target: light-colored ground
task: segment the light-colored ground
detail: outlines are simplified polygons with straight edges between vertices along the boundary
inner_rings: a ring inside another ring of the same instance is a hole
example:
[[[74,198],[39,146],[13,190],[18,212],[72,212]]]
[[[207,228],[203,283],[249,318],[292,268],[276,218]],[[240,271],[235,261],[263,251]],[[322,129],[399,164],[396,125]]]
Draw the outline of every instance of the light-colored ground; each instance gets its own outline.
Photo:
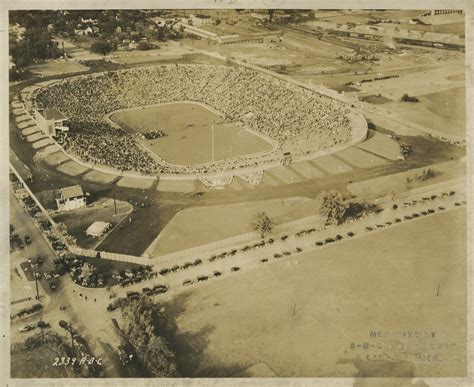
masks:
[[[117,177],[114,175],[106,174],[98,171],[92,170],[83,175],[83,178],[86,180],[99,183],[111,183]]]
[[[291,165],[292,169],[293,168],[306,178],[310,179],[324,177],[325,175],[321,170],[317,169],[314,165],[307,161],[303,162],[300,162],[292,164]]]
[[[141,189],[147,189],[151,187],[154,184],[155,180],[151,179],[147,179],[128,177],[123,177],[118,181],[116,185],[120,187],[136,188]]]
[[[464,86],[418,96],[419,102],[415,103],[391,102],[384,105],[384,107],[390,110],[401,118],[420,125],[440,131],[444,133],[451,134],[463,137],[466,135],[466,89]]]
[[[32,126],[22,130],[22,134],[26,136],[37,132],[41,130],[38,126]]]
[[[38,149],[46,146],[49,145],[53,144],[53,141],[49,138],[45,138],[43,139],[42,139],[33,143],[32,145],[34,149]]]
[[[42,151],[47,153],[49,153],[47,154],[56,152],[60,150],[59,146],[55,144],[53,144],[44,148]]]
[[[155,256],[193,247],[253,231],[251,225],[258,213],[265,212],[277,225],[297,219],[316,214],[317,205],[311,198],[294,198],[278,199],[219,206],[199,207],[186,209],[175,215],[171,221],[163,230],[157,238],[154,251],[149,251],[150,256]]]
[[[29,115],[25,114],[23,115],[22,115],[15,117],[15,122],[23,122],[31,119],[31,117]]]
[[[34,121],[30,120],[28,121],[24,121],[17,124],[17,126],[19,129],[23,129],[36,124]]]
[[[69,157],[62,152],[55,152],[57,153],[49,154],[49,155],[45,157],[45,162],[49,165],[56,166],[70,159],[69,158]]]
[[[157,191],[172,192],[180,192],[189,193],[195,191],[195,187],[196,183],[194,180],[172,180],[160,179],[157,186]]]
[[[71,160],[71,161],[65,163],[61,165],[57,168],[58,171],[66,174],[72,176],[76,176],[81,174],[90,169],[76,162]]]
[[[296,173],[290,171],[290,168],[282,166],[277,166],[279,167],[271,168],[270,173],[275,177],[281,181],[286,184],[298,183],[298,182],[302,181],[301,177]]]
[[[400,147],[397,142],[396,142],[388,136],[382,133],[374,132],[371,137],[362,143],[357,145],[358,148],[363,149],[389,159],[392,160],[397,160],[400,154]]]
[[[30,135],[26,137],[27,141],[30,142],[34,142],[47,137],[46,136],[43,132],[37,132],[35,133]]]
[[[152,140],[142,140],[143,144],[149,149],[168,162],[185,165],[200,164],[212,161],[213,146],[212,127],[214,122],[214,159],[218,160],[271,150],[272,146],[268,142],[233,123],[226,123],[224,119],[215,113],[200,105],[191,103],[175,103],[171,104],[127,110],[113,114],[110,118],[124,128],[134,132],[144,133],[153,130],[163,130],[168,136]]]
[[[342,161],[331,155],[327,155],[329,156],[325,156],[312,160],[312,161],[317,167],[330,174],[334,174],[346,172],[351,171],[352,167],[346,163]]]
[[[426,167],[414,169],[409,171],[379,177],[363,181],[352,183],[347,186],[348,190],[355,195],[362,197],[379,197],[391,194],[397,194],[409,190],[429,185],[438,183],[459,177],[465,176],[466,171],[465,164],[454,161],[442,162],[444,163],[434,164]],[[441,174],[425,181],[415,178],[422,175],[423,171],[430,168]],[[409,183],[407,178],[412,180]]]
[[[264,361],[279,377],[335,377],[366,376],[413,376],[461,376],[466,374],[466,232],[465,209],[460,209],[421,219],[282,262],[267,264],[255,270],[212,281],[184,294],[167,308],[169,314],[178,309],[178,327],[190,335],[190,342],[202,351],[199,372],[205,375],[215,367],[222,369],[243,369]],[[392,332],[430,331],[429,338],[387,337],[370,338],[371,331]],[[428,361],[428,357],[438,356],[439,361]],[[416,358],[420,353],[425,359]],[[368,342],[368,350],[362,347]]]
[[[366,152],[355,147],[349,147],[342,151],[335,154],[336,156],[349,164],[359,168],[368,168],[383,165],[387,163],[384,159]]]

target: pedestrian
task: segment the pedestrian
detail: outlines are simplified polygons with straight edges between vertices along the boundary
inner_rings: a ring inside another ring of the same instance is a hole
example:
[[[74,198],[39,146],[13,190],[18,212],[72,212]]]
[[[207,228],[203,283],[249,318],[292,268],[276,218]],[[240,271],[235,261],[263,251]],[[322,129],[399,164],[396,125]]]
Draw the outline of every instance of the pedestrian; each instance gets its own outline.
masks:
[[[73,289],[73,293],[75,293],[75,289]]]
[[[85,296],[85,300],[87,300],[87,296]]]
[[[94,298],[94,302],[96,302],[96,298]]]
[[[82,293],[79,293],[79,296],[82,297]]]

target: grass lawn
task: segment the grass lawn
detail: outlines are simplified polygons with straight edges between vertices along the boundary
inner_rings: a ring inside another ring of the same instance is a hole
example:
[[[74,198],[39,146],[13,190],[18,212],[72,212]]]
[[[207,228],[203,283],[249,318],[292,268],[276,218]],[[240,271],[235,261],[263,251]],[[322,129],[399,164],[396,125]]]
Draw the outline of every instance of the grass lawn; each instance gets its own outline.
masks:
[[[58,354],[55,347],[52,343],[47,342],[37,347],[30,349],[22,349],[18,346],[14,346],[11,351],[11,378],[65,378],[70,377],[65,371],[63,366],[53,366],[54,361]]]
[[[149,252],[151,256],[170,253],[176,251],[193,247],[253,231],[251,225],[256,215],[260,212],[266,212],[275,224],[279,224],[308,216],[315,215],[317,207],[313,199],[300,197],[292,198],[269,200],[227,205],[190,208],[179,212],[163,230],[156,241],[156,248]]]
[[[53,217],[54,221],[63,223],[67,226],[68,233],[76,238],[78,246],[84,248],[94,248],[97,243],[105,238],[95,238],[91,236],[87,236],[85,232],[90,225],[96,221],[103,221],[111,223],[113,228],[118,224],[129,214],[133,211],[132,205],[123,201],[117,201],[117,214],[115,217],[114,199],[102,199],[89,206],[75,210],[57,213]]]
[[[395,227],[300,256],[292,260],[263,265],[256,269],[210,282],[180,295],[166,307],[198,355],[186,354],[185,365],[191,376],[232,376],[238,371],[263,362],[280,377],[351,377],[394,376],[417,377],[466,376],[466,298],[466,209],[456,209]],[[408,331],[429,331],[429,337],[412,338],[401,336],[370,337],[371,331],[393,332]],[[421,360],[420,355],[438,356],[438,361]],[[368,349],[363,348],[364,343],[370,344]]]
[[[173,103],[161,105],[121,111],[113,114],[109,118],[125,129],[134,133],[142,133],[154,130],[163,130],[168,136],[152,140],[140,140],[146,147],[168,162],[181,165],[200,164],[212,161],[212,125],[214,121],[214,160],[221,160],[271,150],[271,144],[259,137],[233,123],[227,121],[216,113],[200,105],[193,103]]]

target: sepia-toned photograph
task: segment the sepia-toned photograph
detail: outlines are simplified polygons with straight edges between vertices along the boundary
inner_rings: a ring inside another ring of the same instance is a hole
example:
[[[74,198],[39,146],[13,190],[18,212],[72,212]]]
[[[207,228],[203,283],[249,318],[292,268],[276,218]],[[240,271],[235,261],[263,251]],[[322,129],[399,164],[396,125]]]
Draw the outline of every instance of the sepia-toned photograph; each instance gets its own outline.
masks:
[[[5,212],[9,218],[9,260],[5,236],[4,288],[9,288],[5,306],[9,355],[1,359],[11,383],[34,379],[114,378],[131,383],[134,378],[267,378],[421,378],[468,378],[468,272],[468,152],[469,74],[465,63],[470,11],[465,8],[363,9],[273,8],[271,3],[250,8],[203,8],[83,9],[75,2],[75,8],[11,6],[5,12],[8,60],[5,106],[9,126],[1,129],[9,162],[5,169]]]

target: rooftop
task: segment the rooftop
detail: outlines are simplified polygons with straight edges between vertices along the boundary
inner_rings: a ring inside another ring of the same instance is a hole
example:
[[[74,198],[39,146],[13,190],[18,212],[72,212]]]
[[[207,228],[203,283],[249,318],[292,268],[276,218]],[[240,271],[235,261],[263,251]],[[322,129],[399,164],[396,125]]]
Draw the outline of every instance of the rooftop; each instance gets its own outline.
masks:
[[[84,194],[81,186],[79,185],[73,185],[75,186],[66,187],[59,190],[60,194],[61,195],[63,199],[70,199],[84,196]]]

